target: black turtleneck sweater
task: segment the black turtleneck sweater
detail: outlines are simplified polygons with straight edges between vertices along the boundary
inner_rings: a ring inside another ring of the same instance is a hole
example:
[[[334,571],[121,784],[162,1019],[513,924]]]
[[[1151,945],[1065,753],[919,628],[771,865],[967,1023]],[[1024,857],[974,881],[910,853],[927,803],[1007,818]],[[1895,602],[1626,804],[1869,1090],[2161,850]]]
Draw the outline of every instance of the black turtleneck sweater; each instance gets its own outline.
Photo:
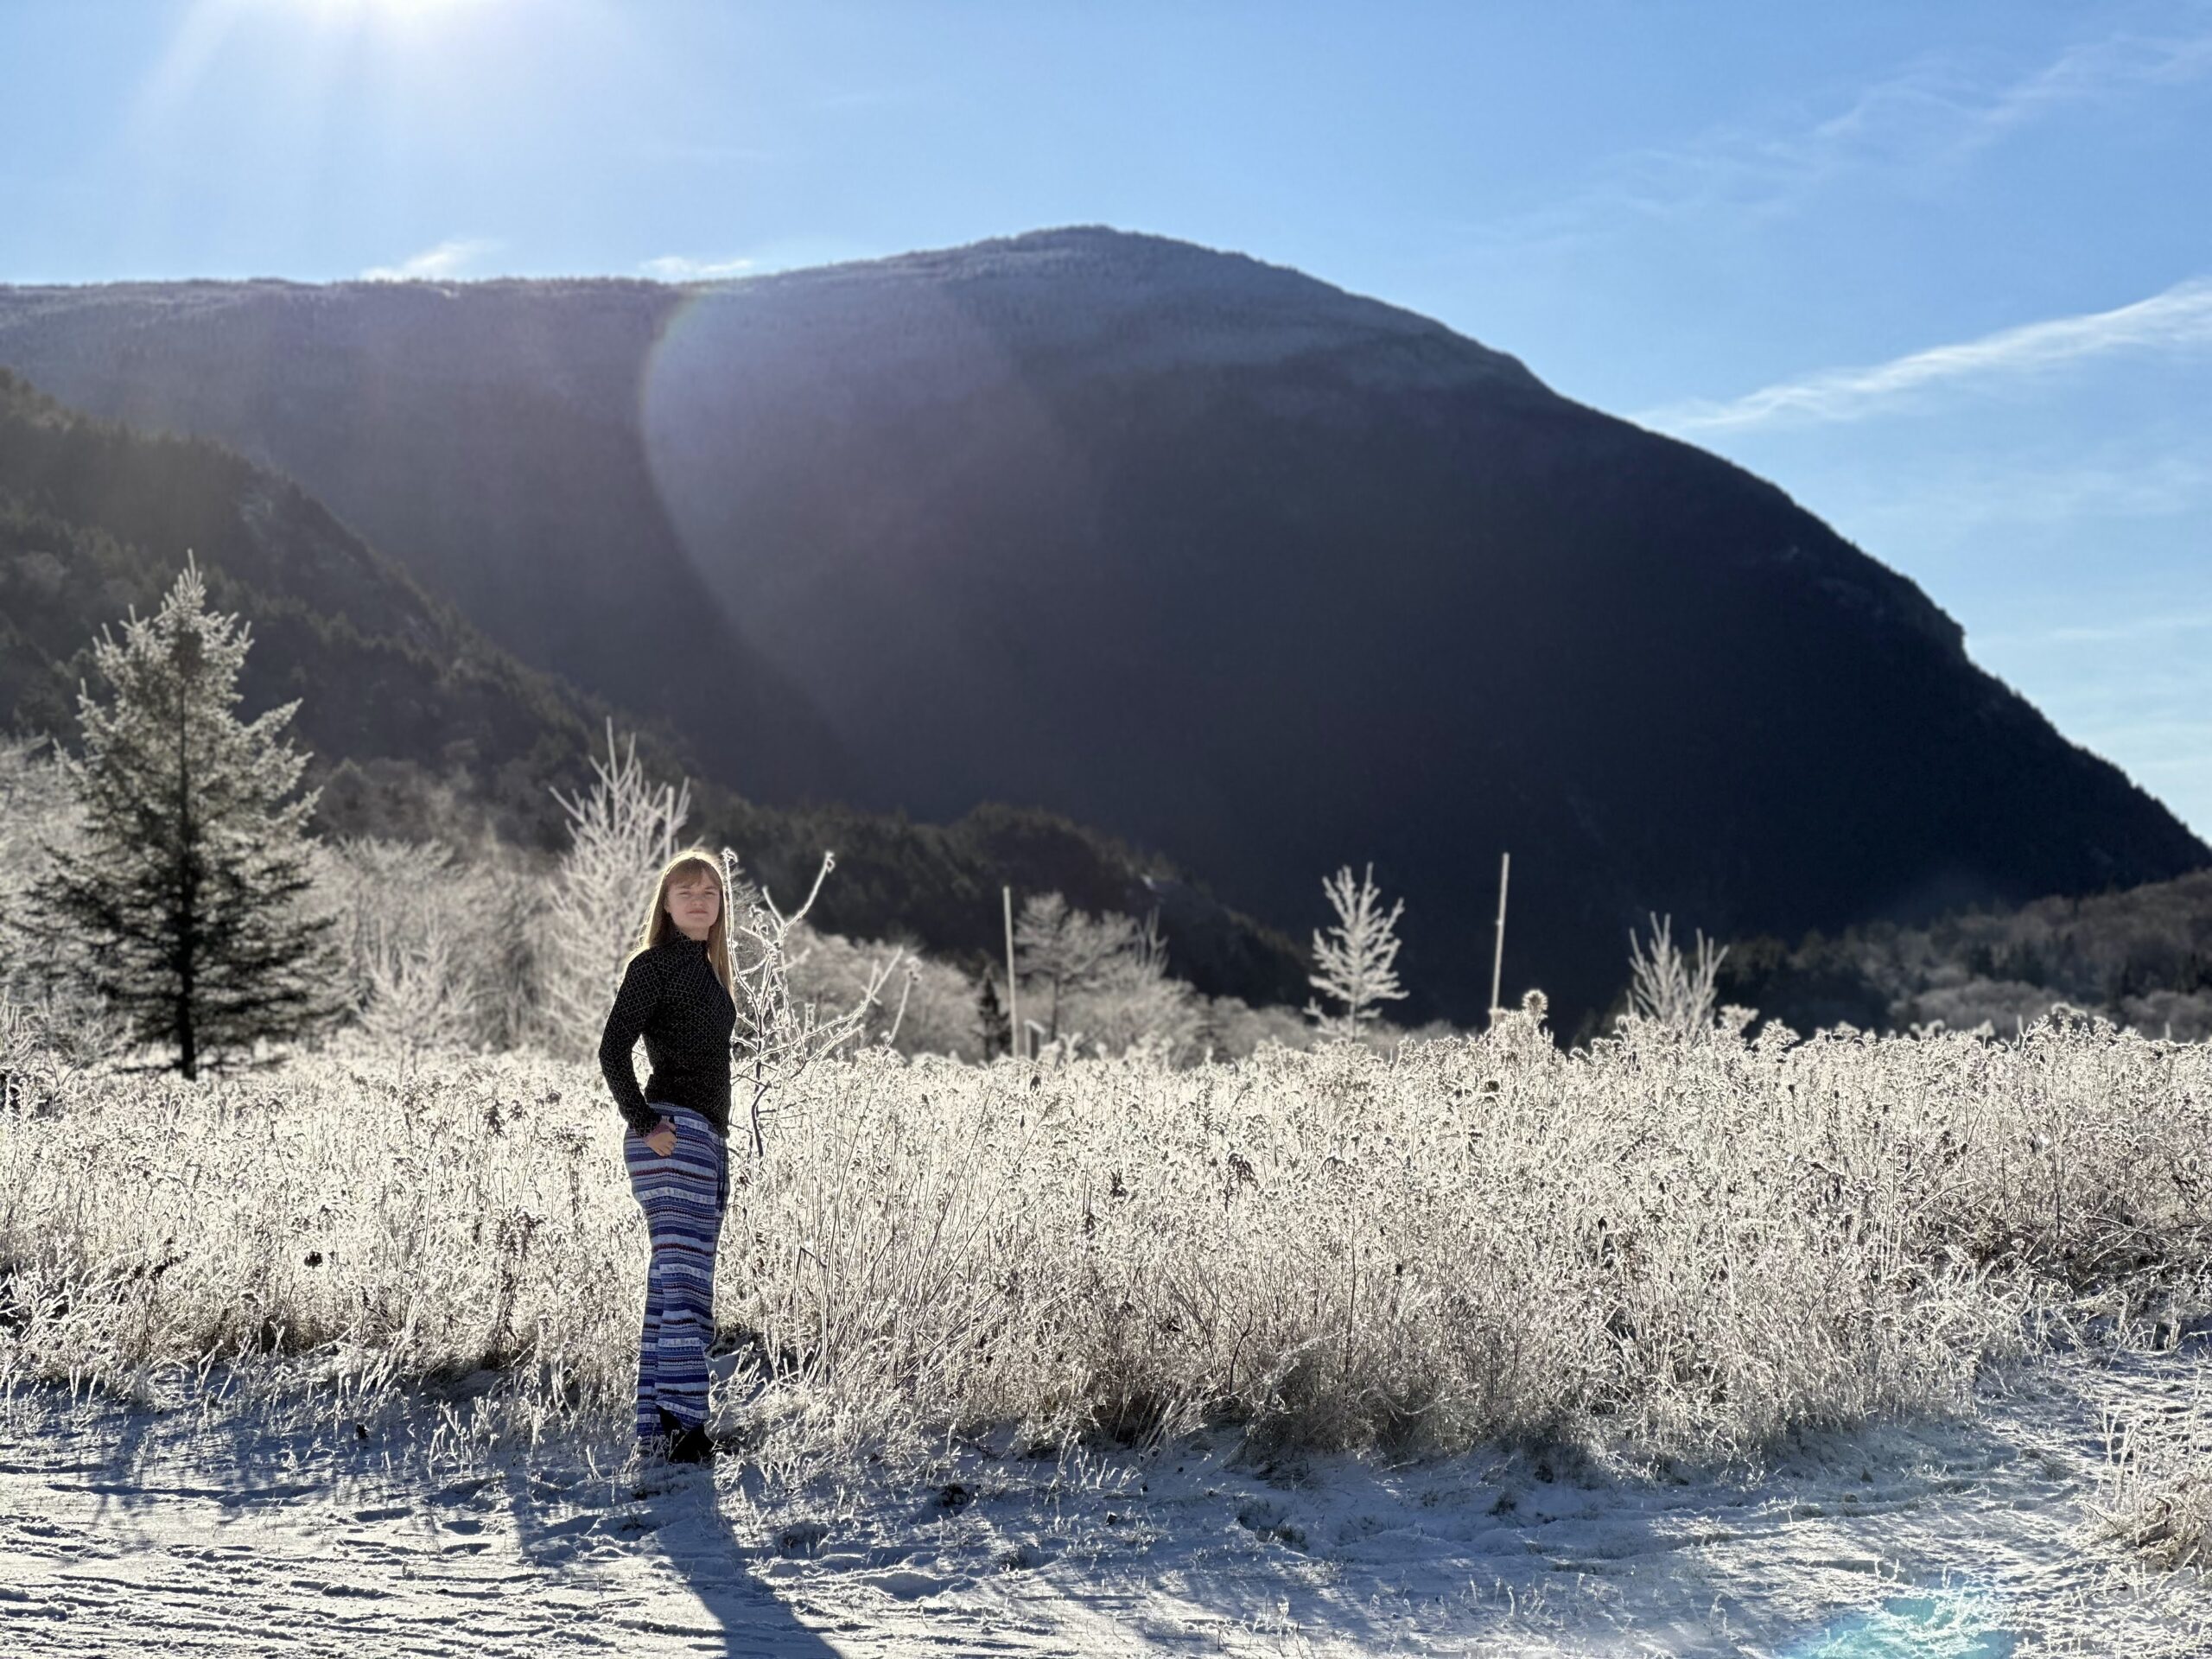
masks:
[[[718,1134],[727,1138],[731,1093],[729,1050],[736,1009],[709,961],[707,943],[671,930],[660,943],[631,957],[607,1020],[599,1047],[599,1063],[624,1118],[639,1135],[647,1134],[659,1119],[648,1100],[692,1107],[707,1117]],[[632,1063],[633,1046],[643,1036],[652,1073],[642,1090]]]

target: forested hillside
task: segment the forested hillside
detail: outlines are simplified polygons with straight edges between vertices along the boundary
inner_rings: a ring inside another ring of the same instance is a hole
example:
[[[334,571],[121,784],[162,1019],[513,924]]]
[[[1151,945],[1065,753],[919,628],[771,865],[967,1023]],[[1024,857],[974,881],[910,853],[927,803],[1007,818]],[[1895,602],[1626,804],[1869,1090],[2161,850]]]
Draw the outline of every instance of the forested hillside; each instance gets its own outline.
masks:
[[[486,832],[548,849],[562,842],[565,819],[551,790],[581,790],[610,715],[626,730],[645,728],[639,748],[662,777],[692,776],[691,836],[733,845],[777,893],[802,892],[827,847],[840,861],[816,913],[823,927],[862,938],[903,937],[951,957],[988,957],[1001,936],[1000,884],[1027,893],[1057,890],[1090,910],[1161,911],[1173,969],[1205,990],[1267,1003],[1302,998],[1304,973],[1290,940],[1224,909],[1162,859],[1046,812],[987,804],[944,825],[834,805],[769,809],[704,772],[687,739],[523,664],[339,521],[299,486],[206,440],[148,435],[75,413],[15,375],[0,370],[0,727],[73,739],[78,683],[92,673],[89,643],[103,626],[154,608],[192,548],[217,609],[245,615],[254,637],[240,685],[248,712],[299,698],[293,729],[313,754],[307,782],[323,786],[323,831],[445,838],[465,847]]]

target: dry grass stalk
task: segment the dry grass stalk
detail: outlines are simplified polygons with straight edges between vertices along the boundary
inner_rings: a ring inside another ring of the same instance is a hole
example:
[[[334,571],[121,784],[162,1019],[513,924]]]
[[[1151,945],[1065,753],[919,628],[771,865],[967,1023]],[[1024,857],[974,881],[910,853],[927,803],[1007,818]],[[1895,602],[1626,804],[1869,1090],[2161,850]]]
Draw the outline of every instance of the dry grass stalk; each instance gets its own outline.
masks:
[[[2212,1570],[2212,1398],[2201,1385],[2185,1409],[2173,1419],[2107,1420],[2108,1462],[2092,1511],[2104,1529],[2165,1567]]]

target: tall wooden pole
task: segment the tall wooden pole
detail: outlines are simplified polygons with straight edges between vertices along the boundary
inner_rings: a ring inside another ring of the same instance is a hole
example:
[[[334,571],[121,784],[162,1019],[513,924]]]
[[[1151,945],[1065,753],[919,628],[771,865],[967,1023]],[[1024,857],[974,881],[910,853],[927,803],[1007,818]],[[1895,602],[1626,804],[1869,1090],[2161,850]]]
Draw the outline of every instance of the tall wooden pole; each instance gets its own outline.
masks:
[[[1020,1026],[1018,1007],[1018,992],[1016,984],[1014,925],[1010,884],[1002,887],[1008,984],[1007,1005],[1010,1052],[1019,1053],[1026,1046],[1025,1037]]]
[[[1490,1003],[1491,1020],[1498,1010],[1501,988],[1503,943],[1506,917],[1507,887],[1510,872],[1510,852],[1502,853],[1498,916],[1497,919],[1492,988]]]

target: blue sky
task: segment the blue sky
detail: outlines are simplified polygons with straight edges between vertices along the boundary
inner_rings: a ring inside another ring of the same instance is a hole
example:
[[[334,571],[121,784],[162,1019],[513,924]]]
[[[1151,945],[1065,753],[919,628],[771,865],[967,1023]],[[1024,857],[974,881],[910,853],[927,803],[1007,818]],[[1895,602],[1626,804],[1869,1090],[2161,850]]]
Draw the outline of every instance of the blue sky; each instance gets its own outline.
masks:
[[[1616,4],[976,3],[603,0],[0,0],[0,282],[270,276],[737,275],[1073,223],[1106,223],[1243,251],[1418,310],[1520,358],[1562,393],[1701,443],[1770,478],[1961,620],[1973,656],[2212,837],[2212,2],[1803,5],[1652,0]]]

